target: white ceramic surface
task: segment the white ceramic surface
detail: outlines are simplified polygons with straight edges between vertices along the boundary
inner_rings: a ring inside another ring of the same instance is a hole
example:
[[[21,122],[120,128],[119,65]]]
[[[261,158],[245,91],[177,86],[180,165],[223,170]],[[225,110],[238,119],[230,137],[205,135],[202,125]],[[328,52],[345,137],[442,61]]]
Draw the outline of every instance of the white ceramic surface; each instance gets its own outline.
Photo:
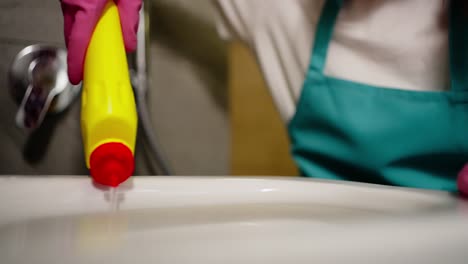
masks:
[[[425,192],[372,185],[342,183],[301,179],[262,179],[203,177],[136,177],[112,193],[93,185],[88,177],[8,177],[0,179],[0,263],[213,263],[464,263],[468,261],[468,217],[465,213],[466,205],[449,194],[441,192]]]

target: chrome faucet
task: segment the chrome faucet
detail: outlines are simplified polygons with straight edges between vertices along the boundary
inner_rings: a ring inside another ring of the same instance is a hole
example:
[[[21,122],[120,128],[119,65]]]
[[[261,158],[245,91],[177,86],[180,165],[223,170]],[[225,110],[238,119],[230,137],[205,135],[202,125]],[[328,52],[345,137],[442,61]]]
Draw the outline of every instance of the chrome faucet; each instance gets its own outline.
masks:
[[[16,117],[16,123],[18,127],[26,129],[28,131],[33,131],[39,127],[48,113],[58,113],[63,111],[68,108],[80,92],[80,85],[72,85],[68,80],[67,73],[66,50],[52,46],[40,45],[32,45],[25,48],[19,52],[12,63],[9,71],[10,91],[15,101],[20,105]]]

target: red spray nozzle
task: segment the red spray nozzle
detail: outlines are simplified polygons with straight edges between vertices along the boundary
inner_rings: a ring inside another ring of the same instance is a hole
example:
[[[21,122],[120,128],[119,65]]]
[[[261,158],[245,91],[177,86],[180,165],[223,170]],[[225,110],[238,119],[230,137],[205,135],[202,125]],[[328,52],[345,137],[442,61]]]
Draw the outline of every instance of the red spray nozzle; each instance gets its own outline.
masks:
[[[134,158],[130,149],[122,143],[110,142],[112,143],[106,143],[99,146],[93,151],[90,157],[90,173],[95,182],[108,186],[116,187],[127,179],[133,174],[134,168]]]

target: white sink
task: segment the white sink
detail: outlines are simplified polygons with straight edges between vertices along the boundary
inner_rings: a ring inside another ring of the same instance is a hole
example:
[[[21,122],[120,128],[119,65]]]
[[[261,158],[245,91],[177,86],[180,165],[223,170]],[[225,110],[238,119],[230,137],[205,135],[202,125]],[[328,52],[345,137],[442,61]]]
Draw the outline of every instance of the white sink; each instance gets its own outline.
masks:
[[[173,264],[200,263],[390,263],[468,263],[468,214],[466,204],[443,192],[426,192],[362,184],[350,184],[302,179],[265,179],[198,177],[134,177],[132,181],[118,188],[115,194],[92,185],[88,177],[8,177],[0,179],[0,263],[169,263]],[[118,201],[117,205],[110,202],[113,198]]]

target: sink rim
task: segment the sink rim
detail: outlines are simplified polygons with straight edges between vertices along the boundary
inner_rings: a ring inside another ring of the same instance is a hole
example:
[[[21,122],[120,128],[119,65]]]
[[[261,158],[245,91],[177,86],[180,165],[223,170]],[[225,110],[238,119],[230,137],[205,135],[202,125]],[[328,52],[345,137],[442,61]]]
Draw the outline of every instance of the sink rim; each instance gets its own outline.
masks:
[[[416,208],[437,207],[454,208],[461,202],[448,192],[404,188],[362,183],[321,180],[309,178],[277,177],[185,176],[156,177],[151,176],[136,176],[116,189],[118,196],[123,200],[120,204],[120,210],[197,206],[263,203],[263,204],[288,203],[307,203],[350,208],[389,211],[412,210]],[[9,176],[0,179],[0,225],[14,221],[59,216],[105,212],[109,211],[109,189],[93,185],[89,177],[77,176]]]

